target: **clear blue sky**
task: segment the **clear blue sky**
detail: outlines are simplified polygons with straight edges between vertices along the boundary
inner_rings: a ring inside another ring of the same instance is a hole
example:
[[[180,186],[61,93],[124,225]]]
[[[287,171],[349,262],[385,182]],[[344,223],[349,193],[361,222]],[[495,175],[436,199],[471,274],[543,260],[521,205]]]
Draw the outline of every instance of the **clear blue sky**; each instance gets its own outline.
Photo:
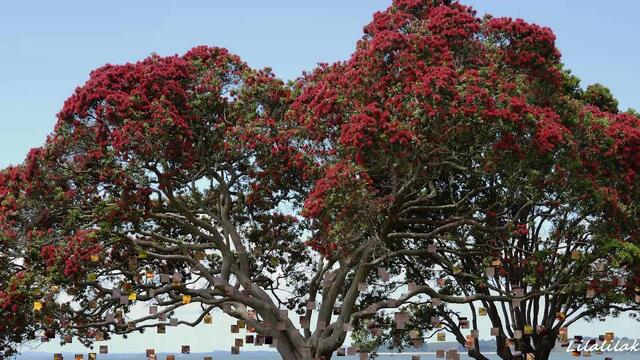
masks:
[[[13,0],[0,3],[0,167],[21,162],[29,148],[40,145],[53,127],[55,116],[68,96],[86,80],[91,70],[106,63],[120,63],[139,60],[153,52],[165,55],[184,52],[195,45],[215,45],[227,47],[255,67],[271,66],[281,78],[296,78],[302,71],[312,69],[317,62],[329,62],[347,58],[373,12],[385,8],[391,0],[378,0],[266,1],[262,0],[210,1],[201,0],[179,1],[157,0],[152,1],[116,0],[101,2],[83,0],[55,1]],[[637,69],[640,50],[638,45],[640,2],[633,0],[610,2],[594,0],[462,0],[476,7],[480,13],[490,12],[496,15],[518,17],[551,27],[556,32],[565,63],[587,83],[600,82],[610,87],[621,102],[621,108],[640,107],[637,86],[640,82],[640,73]],[[635,335],[639,325],[613,321],[610,325],[629,336]],[[182,338],[197,337],[197,333],[184,330]],[[184,340],[171,336],[170,346],[175,346]],[[226,348],[227,344],[219,343],[215,347]],[[203,346],[210,344],[208,340],[201,339]],[[122,351],[124,345],[115,346]]]

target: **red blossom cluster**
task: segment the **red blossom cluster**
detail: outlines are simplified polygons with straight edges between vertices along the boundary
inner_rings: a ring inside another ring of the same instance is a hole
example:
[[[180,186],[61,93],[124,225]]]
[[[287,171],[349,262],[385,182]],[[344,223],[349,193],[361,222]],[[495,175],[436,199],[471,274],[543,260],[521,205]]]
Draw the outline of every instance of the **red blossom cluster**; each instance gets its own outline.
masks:
[[[556,83],[559,87],[562,80],[560,71],[557,66],[560,58],[560,53],[555,46],[555,36],[551,29],[528,23],[521,19],[501,18],[492,18],[486,22],[486,35],[495,38],[500,47],[499,56],[501,61],[518,68],[529,70],[534,77],[540,77]]]
[[[18,210],[19,184],[22,184],[22,174],[21,168],[15,167],[10,167],[4,171],[0,172],[0,237],[11,240],[15,239],[17,235],[12,226],[15,220],[13,217]]]
[[[349,146],[361,150],[356,155],[356,162],[360,164],[364,163],[363,156],[363,151],[367,149],[379,147],[386,150],[396,144],[402,146],[414,140],[414,134],[408,129],[403,129],[403,124],[398,121],[390,121],[390,113],[381,111],[377,108],[375,103],[371,103],[361,112],[351,117],[348,122],[342,125],[340,139],[342,145]]]
[[[358,192],[360,189],[365,191],[369,187],[371,183],[366,174],[358,172],[354,167],[347,163],[338,163],[327,168],[321,179],[317,181],[316,185],[305,201],[304,214],[309,217],[319,216],[327,207],[327,196],[332,190],[341,189],[351,192]]]
[[[19,288],[20,284],[24,278],[24,272],[18,272],[11,280],[8,285],[6,289],[0,292],[0,307],[4,310],[10,310],[13,314],[17,313],[19,309],[23,304],[21,303],[25,296],[19,293]]]
[[[29,297],[25,290],[29,286],[29,282],[26,278],[26,273],[23,271],[19,271],[3,281],[4,288],[0,290],[0,314],[3,320],[0,324],[0,332],[3,338],[9,338],[13,341],[19,341],[24,333],[30,334],[25,329],[33,325],[28,323],[29,309],[30,304],[28,303]],[[6,354],[10,354],[13,352],[11,348],[7,348],[5,344],[1,342],[0,351]]]
[[[41,251],[41,255],[45,264],[49,271],[56,269],[57,265],[61,267],[62,272],[65,276],[69,277],[82,272],[82,264],[90,261],[91,255],[95,255],[100,253],[102,246],[97,243],[95,232],[88,230],[82,230],[73,235],[68,237],[62,241],[60,245],[51,244],[42,246]]]

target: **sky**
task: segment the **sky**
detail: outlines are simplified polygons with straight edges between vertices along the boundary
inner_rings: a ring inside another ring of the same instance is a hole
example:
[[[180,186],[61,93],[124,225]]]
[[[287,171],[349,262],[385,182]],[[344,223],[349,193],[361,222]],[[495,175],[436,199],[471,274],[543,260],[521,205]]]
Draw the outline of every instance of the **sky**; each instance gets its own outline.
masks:
[[[53,128],[56,114],[75,88],[87,81],[90,71],[106,63],[117,64],[139,60],[154,52],[163,55],[180,54],[197,45],[224,46],[256,68],[270,66],[280,78],[292,79],[321,62],[331,62],[348,58],[374,11],[386,9],[391,0],[260,1],[256,0],[217,1],[194,0],[180,2],[167,0],[94,2],[84,0],[52,1],[23,0],[0,2],[0,168],[21,162],[30,148],[41,145]],[[636,70],[640,53],[636,38],[640,28],[637,16],[640,11],[640,1],[628,0],[614,3],[597,0],[462,0],[483,14],[488,12],[498,16],[518,17],[553,28],[564,63],[583,80],[583,86],[599,82],[611,88],[624,110],[629,107],[640,108],[636,85],[640,83],[640,72]],[[143,351],[149,343],[159,343],[158,350],[178,351],[180,345],[189,342],[195,352],[229,348],[231,339],[227,334],[228,324],[221,320],[224,325],[202,329],[169,329],[163,339],[153,335],[135,336],[128,341],[118,340],[111,342],[111,351]],[[595,327],[600,331],[612,329],[621,335],[637,336],[640,324],[626,320],[612,320]],[[45,351],[59,351],[56,345],[48,344],[38,348]],[[79,344],[73,344],[64,351],[81,351]],[[579,324],[578,329],[593,330],[593,325]]]

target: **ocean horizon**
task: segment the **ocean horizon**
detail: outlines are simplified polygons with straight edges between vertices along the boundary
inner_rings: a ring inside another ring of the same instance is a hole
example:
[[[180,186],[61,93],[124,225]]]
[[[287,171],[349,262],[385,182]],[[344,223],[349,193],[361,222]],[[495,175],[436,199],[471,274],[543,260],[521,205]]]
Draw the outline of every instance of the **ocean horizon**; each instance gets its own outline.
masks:
[[[176,360],[201,360],[205,357],[212,357],[213,360],[280,360],[281,358],[277,352],[273,351],[250,351],[242,352],[238,355],[233,355],[228,351],[214,351],[212,352],[185,354],[164,352],[158,352],[157,355],[158,360],[165,360],[167,355],[174,355]],[[603,360],[607,358],[614,360],[636,360],[640,359],[640,354],[633,352],[613,352],[577,357],[570,353],[557,351],[552,353],[550,359],[555,360],[563,360],[574,359],[583,357],[588,359],[599,360]],[[428,359],[436,359],[436,352],[405,352],[403,353],[380,353],[376,359],[385,360],[411,360],[413,355],[419,355],[421,360]],[[147,360],[146,353],[125,353],[97,354],[97,359],[112,360]],[[12,358],[18,360],[53,360],[54,353],[38,352],[25,352]],[[63,360],[75,360],[75,355],[80,353],[66,352],[62,352]],[[485,352],[485,356],[492,360],[501,360],[495,353]],[[359,356],[334,356],[334,358],[341,358],[347,360],[358,360]],[[464,354],[461,354],[460,359],[473,359]],[[88,360],[89,352],[83,353],[83,359]]]

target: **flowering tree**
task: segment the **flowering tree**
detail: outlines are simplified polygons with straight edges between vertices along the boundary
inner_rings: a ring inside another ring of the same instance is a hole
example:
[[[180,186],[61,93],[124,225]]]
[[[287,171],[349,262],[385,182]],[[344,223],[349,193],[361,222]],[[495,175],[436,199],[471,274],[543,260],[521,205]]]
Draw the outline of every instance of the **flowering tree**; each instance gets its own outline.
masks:
[[[639,309],[633,292],[638,283],[637,204],[639,119],[631,114],[616,115],[618,106],[601,86],[590,87],[583,98],[576,78],[563,70],[551,30],[509,18],[480,18],[468,7],[436,1],[397,0],[388,10],[376,14],[349,61],[321,67],[301,81],[302,92],[292,107],[314,145],[309,149],[324,171],[306,202],[306,214],[317,221],[318,235],[312,241],[317,248],[347,254],[365,244],[376,264],[390,270],[400,284],[411,284],[412,303],[402,309],[418,323],[439,325],[454,333],[456,340],[468,347],[470,356],[483,360],[477,336],[489,336],[489,329],[478,329],[478,313],[489,317],[501,358],[508,359],[530,352],[546,360],[558,337],[566,335],[566,327],[581,318],[592,319]],[[421,329],[389,326],[386,336],[394,346],[426,335]],[[459,308],[446,305],[467,303],[472,319],[463,319]],[[386,320],[376,314],[378,323]]]
[[[348,254],[307,247],[310,229],[298,213],[316,175],[314,161],[304,150],[308,142],[298,135],[297,124],[284,118],[294,94],[291,88],[274,78],[268,70],[255,71],[222,48],[197,47],[182,56],[153,56],[135,64],[105,66],[93,72],[88,82],[65,103],[54,132],[43,147],[32,150],[19,171],[9,168],[1,180],[12,179],[11,191],[0,191],[3,214],[2,238],[7,247],[20,249],[15,262],[27,274],[26,289],[38,289],[26,306],[10,310],[29,317],[45,342],[56,337],[63,343],[76,339],[86,345],[120,334],[179,325],[195,326],[207,322],[215,308],[239,320],[237,326],[258,334],[256,340],[273,344],[284,359],[328,358],[341,347],[352,324],[368,314],[402,305],[407,298],[389,299],[386,285],[380,284],[377,296],[360,296],[365,283],[380,275],[371,261],[371,250],[364,244]],[[191,304],[200,304],[203,313],[195,319],[177,319],[174,311]],[[134,303],[149,304],[149,314],[141,316],[130,311]],[[2,312],[13,304],[5,299]],[[13,289],[13,283],[6,283],[5,290]],[[20,339],[6,338],[7,345]]]
[[[632,112],[619,114],[615,100],[601,85],[580,91],[578,80],[562,68],[551,30],[510,18],[478,18],[472,9],[446,0],[396,0],[388,10],[376,14],[350,60],[320,67],[294,84],[284,84],[267,70],[256,71],[223,49],[198,47],[181,56],[153,56],[135,64],[101,67],[65,104],[53,134],[18,167],[5,170],[0,177],[0,250],[4,256],[0,311],[9,321],[0,331],[0,340],[7,348],[42,331],[44,341],[59,336],[63,343],[74,337],[88,345],[117,334],[210,322],[210,312],[218,309],[238,320],[237,325],[273,344],[284,359],[328,359],[341,348],[351,330],[363,353],[389,341],[393,346],[420,345],[424,339],[449,331],[478,359],[485,359],[477,340],[489,331],[479,328],[477,316],[488,316],[502,359],[529,352],[544,360],[572,322],[637,310],[634,291],[639,282],[637,220],[640,119]],[[203,311],[196,319],[176,319],[177,309],[198,304]],[[130,311],[134,303],[149,304],[148,316]],[[461,307],[469,307],[472,319],[464,319]]]

